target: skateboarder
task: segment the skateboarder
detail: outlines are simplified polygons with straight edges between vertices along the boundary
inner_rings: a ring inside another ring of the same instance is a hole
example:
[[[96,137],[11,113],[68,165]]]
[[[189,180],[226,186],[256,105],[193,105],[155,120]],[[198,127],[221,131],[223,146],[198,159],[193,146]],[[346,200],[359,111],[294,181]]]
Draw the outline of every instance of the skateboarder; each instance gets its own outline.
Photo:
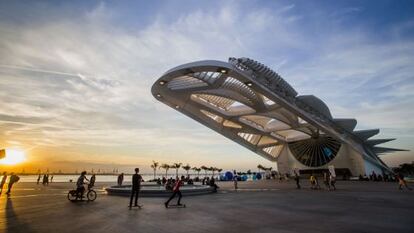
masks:
[[[182,175],[180,180],[177,176],[177,181],[175,183],[173,188],[173,192],[168,201],[164,203],[166,208],[168,208],[169,203],[177,194],[178,196],[177,206],[183,205],[180,203],[182,196],[181,191],[180,193],[180,188],[183,184],[184,176],[183,177]]]
[[[132,203],[135,195],[135,197],[134,207],[140,207],[138,204],[138,197],[140,189],[142,178],[143,177],[139,174],[139,168],[135,168],[135,173],[132,177],[132,187],[130,201],[129,208],[131,209],[132,207]]]

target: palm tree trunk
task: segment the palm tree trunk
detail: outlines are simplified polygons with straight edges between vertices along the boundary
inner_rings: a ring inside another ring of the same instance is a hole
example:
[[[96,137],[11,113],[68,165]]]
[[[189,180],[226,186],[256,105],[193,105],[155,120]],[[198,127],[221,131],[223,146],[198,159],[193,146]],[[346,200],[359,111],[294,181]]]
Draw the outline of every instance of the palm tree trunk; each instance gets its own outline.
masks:
[[[156,178],[156,169],[154,169],[154,181]]]

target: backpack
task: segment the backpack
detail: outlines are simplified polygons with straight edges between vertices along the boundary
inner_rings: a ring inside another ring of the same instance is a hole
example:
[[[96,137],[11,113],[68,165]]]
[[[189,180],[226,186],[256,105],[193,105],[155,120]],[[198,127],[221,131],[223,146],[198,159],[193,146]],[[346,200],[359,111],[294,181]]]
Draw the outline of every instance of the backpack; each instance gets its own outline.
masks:
[[[10,178],[10,181],[8,182],[12,183],[19,182],[17,181],[21,178],[20,177],[16,175],[12,175]]]

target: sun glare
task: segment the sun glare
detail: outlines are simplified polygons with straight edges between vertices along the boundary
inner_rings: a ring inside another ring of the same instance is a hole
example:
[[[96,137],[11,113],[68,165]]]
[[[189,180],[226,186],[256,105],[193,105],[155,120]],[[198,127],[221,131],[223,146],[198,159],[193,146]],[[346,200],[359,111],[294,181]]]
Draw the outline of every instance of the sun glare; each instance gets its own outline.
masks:
[[[1,159],[0,160],[0,164],[9,165],[14,165],[25,161],[26,159],[25,153],[23,150],[15,149],[6,149],[6,154],[5,158]]]

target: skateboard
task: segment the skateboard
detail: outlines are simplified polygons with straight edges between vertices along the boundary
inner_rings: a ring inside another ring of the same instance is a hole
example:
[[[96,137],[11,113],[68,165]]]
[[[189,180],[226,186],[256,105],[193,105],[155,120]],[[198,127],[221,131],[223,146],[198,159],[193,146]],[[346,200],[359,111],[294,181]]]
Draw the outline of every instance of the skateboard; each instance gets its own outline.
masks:
[[[136,206],[127,206],[130,208],[138,208],[140,209],[144,206],[142,205],[138,205]]]
[[[186,208],[186,205],[184,204],[178,205],[174,204],[176,205],[168,205],[167,208]]]

